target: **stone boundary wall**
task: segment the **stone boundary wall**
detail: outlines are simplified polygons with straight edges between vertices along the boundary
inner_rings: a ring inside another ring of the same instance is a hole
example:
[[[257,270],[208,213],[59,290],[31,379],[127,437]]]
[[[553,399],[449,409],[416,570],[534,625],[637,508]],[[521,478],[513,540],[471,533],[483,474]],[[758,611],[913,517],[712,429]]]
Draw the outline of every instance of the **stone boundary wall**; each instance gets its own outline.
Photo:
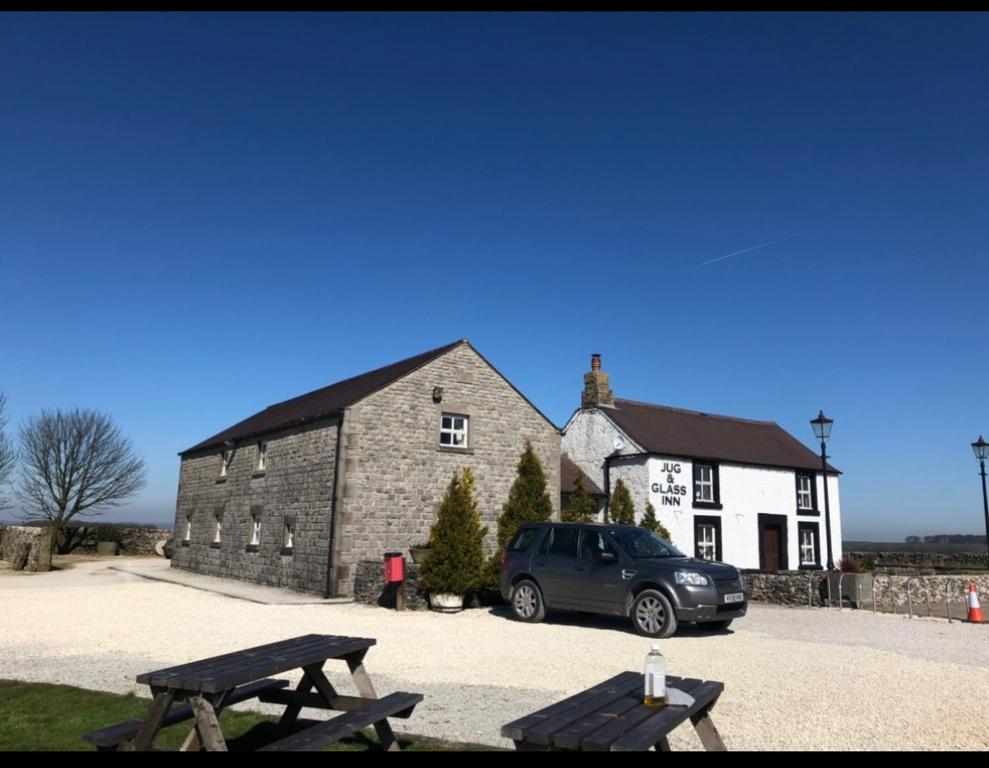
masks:
[[[866,557],[872,557],[879,567],[962,567],[985,568],[987,564],[987,551],[960,552],[947,554],[931,552],[883,552],[849,551],[848,554],[860,561]]]
[[[131,556],[140,555],[156,555],[155,546],[157,542],[171,538],[173,534],[172,529],[165,528],[107,524],[80,524],[65,526],[63,540],[70,548],[72,553],[87,554],[95,554],[98,543],[102,541],[115,542],[119,544],[119,554]]]
[[[981,605],[989,598],[989,575],[926,575],[892,574],[880,572],[876,585],[876,597],[880,608],[894,604],[898,607],[906,607],[911,599],[916,612],[923,605],[926,609],[927,589],[932,603],[944,603],[946,584],[952,603],[962,611],[962,605],[967,599],[968,583],[975,583]],[[822,571],[803,571],[768,573],[743,572],[751,601],[803,607],[827,605],[826,573]],[[864,607],[873,608],[872,585],[874,573],[848,574],[841,582],[841,590],[845,599]],[[831,593],[835,606],[838,599],[838,582],[840,571],[832,575]],[[907,583],[911,579],[908,600]]]
[[[0,525],[0,559],[10,562],[14,561],[24,544],[30,545],[30,553],[24,570],[35,572],[43,572],[51,570],[51,529],[47,527],[19,526]]]
[[[364,560],[357,563],[354,587],[354,600],[358,602],[394,609],[396,602],[396,585],[385,582],[383,561],[372,561]],[[419,591],[417,586],[421,567],[406,557],[404,590],[406,610],[428,610],[428,597]]]

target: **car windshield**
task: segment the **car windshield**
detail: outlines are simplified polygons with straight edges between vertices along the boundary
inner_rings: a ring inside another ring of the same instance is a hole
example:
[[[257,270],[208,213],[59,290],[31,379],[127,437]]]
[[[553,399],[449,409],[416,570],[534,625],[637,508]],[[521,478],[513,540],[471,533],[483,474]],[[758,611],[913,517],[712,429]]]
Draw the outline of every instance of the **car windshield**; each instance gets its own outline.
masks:
[[[671,544],[650,531],[640,528],[609,530],[610,534],[619,544],[624,551],[633,559],[679,557],[686,557],[683,553],[678,550]]]

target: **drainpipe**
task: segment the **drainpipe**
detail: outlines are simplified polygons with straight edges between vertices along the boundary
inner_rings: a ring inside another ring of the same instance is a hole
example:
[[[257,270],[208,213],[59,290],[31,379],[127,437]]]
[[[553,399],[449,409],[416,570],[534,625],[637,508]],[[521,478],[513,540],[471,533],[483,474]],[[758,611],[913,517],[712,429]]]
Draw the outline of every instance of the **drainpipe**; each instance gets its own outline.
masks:
[[[342,438],[344,425],[345,410],[343,408],[339,414],[339,419],[337,427],[336,448],[336,456],[331,503],[331,513],[328,548],[326,581],[324,593],[324,598],[329,599],[332,595],[333,552],[335,541],[335,535],[338,523],[338,511],[342,504],[337,500],[342,493],[344,485],[341,481],[341,475],[345,466],[345,462],[343,456],[344,446]]]

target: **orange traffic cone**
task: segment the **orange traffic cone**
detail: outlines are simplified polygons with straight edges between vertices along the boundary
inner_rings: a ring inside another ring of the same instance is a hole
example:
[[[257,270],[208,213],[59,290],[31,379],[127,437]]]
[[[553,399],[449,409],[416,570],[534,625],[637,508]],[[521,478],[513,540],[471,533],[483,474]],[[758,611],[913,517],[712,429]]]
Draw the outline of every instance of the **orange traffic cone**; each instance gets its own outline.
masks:
[[[984,623],[985,619],[979,602],[975,584],[970,582],[969,586],[968,615],[968,621],[972,623]]]

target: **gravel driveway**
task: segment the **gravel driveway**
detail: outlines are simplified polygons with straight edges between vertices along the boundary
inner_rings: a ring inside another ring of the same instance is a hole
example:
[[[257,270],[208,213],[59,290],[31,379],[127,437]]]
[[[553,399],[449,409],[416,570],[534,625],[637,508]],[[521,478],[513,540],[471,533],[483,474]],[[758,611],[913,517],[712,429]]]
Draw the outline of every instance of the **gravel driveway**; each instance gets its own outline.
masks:
[[[561,615],[534,626],[513,621],[501,610],[474,610],[452,615],[393,611],[356,604],[320,605],[260,605],[109,570],[104,562],[80,563],[71,570],[41,574],[0,574],[0,678],[67,684],[106,691],[148,693],[133,682],[140,672],[307,633],[345,634],[378,639],[364,661],[379,694],[402,689],[427,695],[410,720],[394,720],[396,731],[499,746],[512,746],[499,736],[500,725],[624,670],[639,670],[651,642],[634,634],[625,620]],[[670,674],[723,680],[727,688],[712,713],[728,748],[809,750],[988,749],[989,739],[981,717],[989,706],[989,627],[846,610],[802,609],[755,605],[728,633],[710,634],[686,628],[661,644]],[[682,726],[670,735],[673,749],[701,749],[692,728]],[[357,694],[343,665],[327,664],[328,676],[341,692]],[[254,702],[249,708],[279,710]]]

